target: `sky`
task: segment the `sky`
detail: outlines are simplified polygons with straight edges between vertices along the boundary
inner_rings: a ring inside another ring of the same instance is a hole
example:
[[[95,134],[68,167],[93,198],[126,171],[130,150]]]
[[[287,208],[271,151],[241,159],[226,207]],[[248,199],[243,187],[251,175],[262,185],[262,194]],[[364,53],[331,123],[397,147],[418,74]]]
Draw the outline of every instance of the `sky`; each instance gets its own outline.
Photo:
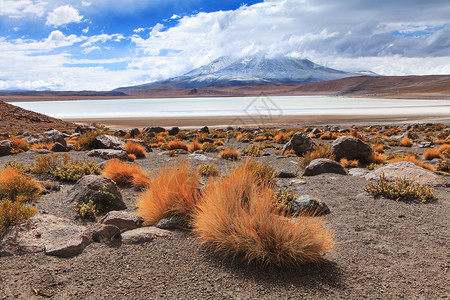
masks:
[[[223,56],[241,57],[251,55],[265,55],[270,57],[282,55],[309,59],[321,65],[346,71],[370,70],[381,75],[415,75],[450,74],[450,0],[338,0],[268,0],[264,1],[234,0],[211,1],[203,0],[0,0],[0,90],[110,90],[118,87],[147,83],[183,74]]]

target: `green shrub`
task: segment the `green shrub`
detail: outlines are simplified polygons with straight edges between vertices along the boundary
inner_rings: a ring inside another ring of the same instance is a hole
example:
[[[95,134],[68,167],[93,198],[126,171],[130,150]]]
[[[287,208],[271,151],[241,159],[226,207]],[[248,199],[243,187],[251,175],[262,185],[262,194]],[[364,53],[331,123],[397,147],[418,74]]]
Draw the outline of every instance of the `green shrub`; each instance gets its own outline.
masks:
[[[375,183],[370,182],[365,185],[365,191],[374,196],[375,197],[379,196],[383,196],[387,198],[398,200],[418,200],[423,203],[426,203],[437,199],[434,195],[434,190],[428,186],[414,182],[405,178],[397,178],[393,181],[386,179],[385,175],[383,173],[378,181]]]
[[[12,226],[28,219],[33,216],[36,212],[36,208],[26,207],[24,206],[23,202],[19,201],[12,201],[8,199],[0,200],[0,236],[11,226]]]
[[[327,144],[320,144],[313,147],[313,151],[310,151],[306,153],[301,157],[299,159],[299,163],[300,167],[305,168],[309,165],[310,162],[316,159],[320,158],[324,158],[333,160],[336,158],[335,157],[331,150],[329,145]]]
[[[72,149],[78,151],[90,149],[92,148],[92,144],[96,137],[97,137],[103,134],[101,131],[97,130],[98,131],[89,131],[84,133],[79,136]]]
[[[71,161],[65,163],[59,164],[51,174],[60,179],[64,181],[77,181],[86,175],[100,175],[102,171],[101,167],[93,161]]]
[[[214,143],[205,142],[202,146],[202,150],[205,152],[213,152],[217,149],[217,145],[213,144]]]
[[[446,159],[440,159],[436,164],[436,170],[440,171],[449,172],[450,172],[450,159],[448,158],[444,158]]]
[[[202,164],[204,165],[200,165],[197,167],[197,171],[200,175],[205,176],[218,176],[219,174],[219,170],[215,165],[211,164]]]
[[[82,203],[74,202],[73,205],[73,210],[83,219],[87,219],[96,220],[96,219],[98,212],[96,208],[96,204],[94,204],[94,199],[90,198],[87,203]]]
[[[102,195],[99,197],[85,197],[81,203],[75,202],[73,204],[73,209],[81,218],[95,220],[99,212],[107,211],[113,200],[115,200],[116,196],[107,190],[106,186],[103,186],[98,192]]]
[[[11,161],[10,160],[6,162],[5,167],[6,168],[11,168],[17,171],[22,174],[26,172],[28,168],[24,166],[25,165],[21,162]]]
[[[289,189],[286,187],[280,187],[275,193],[276,200],[277,206],[279,211],[284,212],[288,211],[291,209],[293,202],[297,199],[298,195],[298,194],[294,193],[293,189]]]
[[[243,150],[243,153],[249,156],[257,157],[262,155],[263,153],[259,145],[255,144],[250,144],[248,148]]]
[[[29,168],[27,169],[33,173],[41,174],[45,173],[49,174],[56,170],[57,167],[68,162],[70,158],[70,155],[66,153],[62,154],[63,155],[56,154],[52,152],[51,155],[46,155],[38,156],[35,158],[35,162],[30,164]]]

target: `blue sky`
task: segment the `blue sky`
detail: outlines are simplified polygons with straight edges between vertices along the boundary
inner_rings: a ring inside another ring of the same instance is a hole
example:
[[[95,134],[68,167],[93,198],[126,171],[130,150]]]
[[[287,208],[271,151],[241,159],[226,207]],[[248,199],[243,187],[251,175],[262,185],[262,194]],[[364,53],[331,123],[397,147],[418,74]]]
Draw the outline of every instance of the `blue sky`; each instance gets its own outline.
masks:
[[[383,75],[427,74],[450,74],[450,1],[428,0],[367,1],[363,0],[277,0],[255,1],[156,0],[0,0],[0,89],[109,90],[121,86],[145,83],[182,74],[224,55],[239,57],[256,54],[273,55],[286,55],[310,59],[325,66],[349,71],[370,70]]]

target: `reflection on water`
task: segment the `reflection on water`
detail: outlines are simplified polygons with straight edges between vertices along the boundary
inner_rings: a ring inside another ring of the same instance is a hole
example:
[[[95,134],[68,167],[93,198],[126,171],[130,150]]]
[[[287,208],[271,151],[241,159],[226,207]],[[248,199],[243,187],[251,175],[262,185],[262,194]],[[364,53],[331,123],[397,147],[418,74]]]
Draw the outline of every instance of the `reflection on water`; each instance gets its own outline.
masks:
[[[274,96],[272,97],[246,97],[224,98],[185,98],[97,100],[56,101],[44,102],[17,102],[11,103],[17,106],[54,117],[64,119],[105,118],[161,117],[178,117],[248,115],[259,115],[263,114],[280,115],[376,115],[403,114],[446,114],[450,115],[450,100],[403,100],[356,98],[325,97],[319,96]]]

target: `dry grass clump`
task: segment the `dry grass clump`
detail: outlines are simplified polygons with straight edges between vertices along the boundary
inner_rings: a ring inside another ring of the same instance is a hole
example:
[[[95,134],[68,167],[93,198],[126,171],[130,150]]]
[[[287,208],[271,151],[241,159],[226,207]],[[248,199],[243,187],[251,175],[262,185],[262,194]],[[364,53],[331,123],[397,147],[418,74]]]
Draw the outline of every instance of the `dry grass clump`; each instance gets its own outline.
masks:
[[[24,150],[22,151],[26,151],[30,150],[30,144],[26,141],[21,139],[15,138],[11,138],[10,141],[13,142],[14,148]]]
[[[406,155],[408,156],[402,157],[395,157],[389,161],[391,162],[389,163],[394,163],[404,161],[412,162],[413,163],[420,167],[433,171],[434,169],[432,165],[424,163],[423,161],[417,160],[416,156],[415,156],[411,154]]]
[[[205,152],[214,152],[217,148],[218,146],[213,143],[208,142],[204,142],[202,145],[202,150]]]
[[[445,144],[441,146],[439,148],[440,153],[441,152],[450,152],[450,144]]]
[[[235,149],[228,148],[223,150],[219,153],[219,158],[227,159],[232,160],[238,160],[240,156],[240,155],[239,151]]]
[[[305,168],[309,165],[310,162],[316,159],[321,158],[325,158],[333,160],[335,159],[335,157],[331,150],[329,145],[325,144],[320,144],[313,147],[313,151],[305,153],[302,157],[299,158],[299,163],[300,167]]]
[[[202,148],[202,144],[201,144],[196,140],[194,140],[193,143],[187,146],[187,150],[192,153],[193,152],[197,150],[201,150]]]
[[[110,178],[118,184],[133,184],[137,187],[139,187],[137,182],[141,182],[146,181],[141,178],[147,176],[147,173],[138,166],[129,164],[117,159],[110,159],[105,165],[103,171],[103,176]],[[135,182],[133,178],[139,178]]]
[[[381,144],[374,144],[373,146],[372,144],[372,149],[374,152],[383,153],[384,153],[385,145]]]
[[[260,163],[255,161],[251,162],[252,161],[247,161],[244,166],[244,168],[246,168],[249,173],[253,174],[253,176],[257,181],[259,184],[264,185],[269,187],[273,187],[274,185],[274,180],[277,174],[277,173],[276,169],[275,169],[266,162],[263,164]]]
[[[354,168],[358,167],[359,163],[359,161],[357,160],[349,160],[345,158],[343,158],[340,160],[340,164],[344,167],[349,168]]]
[[[12,201],[8,199],[0,200],[0,236],[10,227],[21,222],[26,220],[33,216],[36,212],[36,208],[28,207],[24,206],[23,202],[19,201]]]
[[[225,143],[221,140],[218,140],[214,142],[214,145],[219,146],[223,146],[224,144]]]
[[[147,187],[137,200],[138,214],[145,220],[147,224],[155,224],[160,220],[167,217],[180,214],[187,217],[191,216],[192,212],[200,199],[199,192],[199,184],[197,172],[190,172],[188,163],[178,163],[180,164],[164,167],[157,173],[150,178]]]
[[[405,136],[400,142],[400,144],[401,146],[410,147],[414,144],[413,143],[409,138]]]
[[[375,183],[370,182],[365,185],[365,191],[374,196],[374,197],[381,196],[397,200],[420,200],[423,204],[437,199],[434,195],[434,190],[428,186],[409,180],[405,178],[397,178],[393,181],[389,180],[382,174],[379,180]]]
[[[387,156],[383,154],[376,152],[372,152],[370,156],[367,159],[367,160],[369,163],[378,164],[384,164],[386,162],[387,158]]]
[[[35,149],[41,149],[52,150],[52,145],[54,145],[50,142],[39,142],[31,145],[31,149],[37,150]]]
[[[188,150],[188,147],[186,143],[180,140],[176,140],[172,141],[169,141],[167,145],[167,148],[170,150],[179,149]]]
[[[11,201],[17,201],[21,202],[30,201],[36,200],[39,196],[41,192],[41,188],[38,182],[31,178],[31,177],[19,172],[15,169],[8,167],[0,171],[0,199],[7,199]]]
[[[275,196],[273,190],[266,186],[261,186],[245,165],[234,170],[227,176],[208,185],[201,201],[194,213],[192,223],[194,232],[200,241],[222,256],[235,258],[239,256],[249,263],[254,261],[260,264],[276,266],[287,265],[297,266],[309,262],[320,262],[324,254],[333,248],[333,234],[323,223],[322,218],[301,216],[296,219],[288,218],[279,215],[278,210],[274,202]]]
[[[321,134],[319,138],[323,140],[328,140],[332,139],[332,137],[330,133],[331,132],[326,132],[322,134],[322,136]]]
[[[86,150],[92,148],[92,144],[96,137],[101,135],[103,133],[102,132],[98,130],[96,131],[89,131],[82,134],[76,139],[76,141],[73,146],[73,150],[79,151],[84,150]]]
[[[142,158],[146,157],[146,150],[144,146],[140,144],[131,141],[127,141],[125,145],[125,149],[128,154],[132,154],[135,155],[135,158]]]
[[[444,159],[440,159],[436,164],[436,170],[446,172],[450,172],[450,158],[446,158]]]
[[[274,142],[279,144],[283,144],[287,143],[290,139],[291,138],[291,134],[289,133],[285,133],[281,132],[274,136],[273,141]]]
[[[442,158],[442,156],[439,151],[439,150],[435,148],[431,148],[426,150],[425,151],[423,154],[423,158],[426,160],[431,160],[435,158]]]
[[[242,150],[244,154],[248,155],[249,156],[257,157],[262,155],[263,153],[260,146],[257,144],[252,144],[248,146],[248,148]]]
[[[200,175],[209,177],[210,176],[218,176],[219,174],[219,170],[215,165],[211,164],[202,164],[197,167],[197,171]]]
[[[448,139],[438,139],[433,142],[436,144],[445,144],[450,142],[450,140]]]

